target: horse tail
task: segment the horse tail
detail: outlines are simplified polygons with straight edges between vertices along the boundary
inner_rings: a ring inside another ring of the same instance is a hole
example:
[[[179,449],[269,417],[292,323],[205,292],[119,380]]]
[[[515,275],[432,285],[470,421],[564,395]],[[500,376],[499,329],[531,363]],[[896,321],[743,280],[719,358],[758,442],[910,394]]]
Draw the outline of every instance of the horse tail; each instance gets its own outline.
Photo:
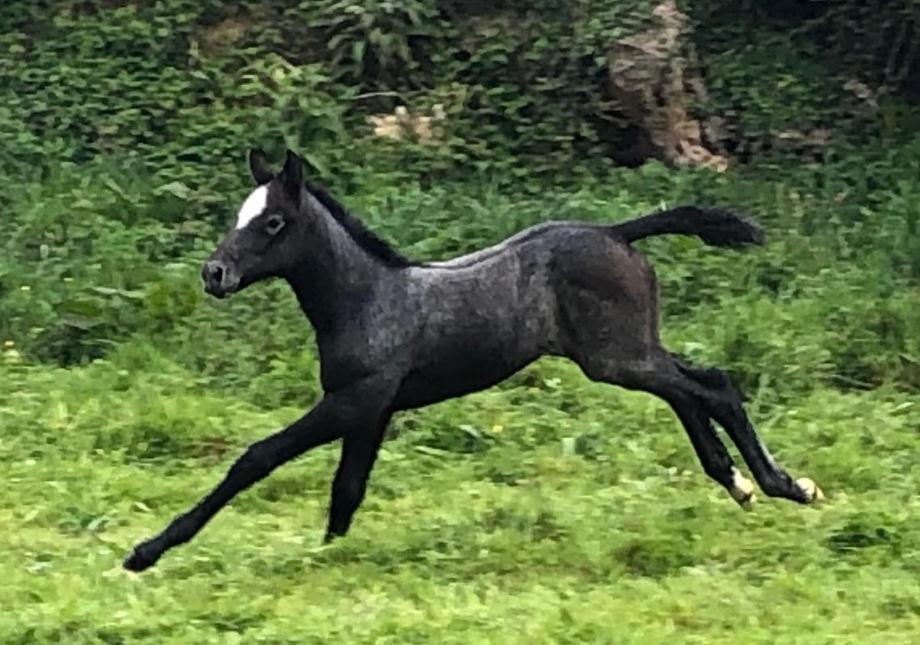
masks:
[[[725,210],[704,208],[690,205],[684,205],[610,226],[609,230],[617,238],[628,243],[651,236],[666,234],[695,235],[708,245],[723,247],[737,247],[751,245],[759,245],[763,243],[763,233],[760,227],[753,221]]]

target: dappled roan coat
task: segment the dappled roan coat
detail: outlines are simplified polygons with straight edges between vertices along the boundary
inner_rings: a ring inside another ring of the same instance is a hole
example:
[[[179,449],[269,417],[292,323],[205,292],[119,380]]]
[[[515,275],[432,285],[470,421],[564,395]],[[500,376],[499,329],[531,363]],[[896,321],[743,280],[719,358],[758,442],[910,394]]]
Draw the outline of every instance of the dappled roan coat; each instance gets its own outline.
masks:
[[[764,493],[808,504],[822,495],[811,479],[794,480],[778,466],[754,433],[735,388],[720,370],[693,368],[665,350],[659,342],[657,292],[653,271],[630,243],[655,234],[695,235],[715,247],[760,243],[762,234],[754,224],[726,211],[683,206],[613,225],[552,221],[525,230],[495,246],[447,262],[413,263],[374,235],[321,188],[304,183],[300,158],[289,150],[283,170],[275,176],[259,151],[250,151],[250,167],[257,186],[241,207],[235,228],[229,232],[201,270],[206,290],[220,299],[270,276],[286,279],[316,331],[323,397],[307,414],[283,430],[249,447],[230,469],[225,479],[193,508],[172,521],[163,532],[137,545],[125,561],[126,568],[140,571],[153,565],[165,551],[192,538],[230,499],[280,465],[317,446],[342,438],[342,456],[334,479],[326,540],[346,534],[362,498],[391,414],[490,387],[543,355],[565,356],[576,362],[590,379],[654,393],[670,405],[682,423],[705,470],[742,505],[751,503],[754,485],[738,472],[711,424],[713,419],[726,429]]]

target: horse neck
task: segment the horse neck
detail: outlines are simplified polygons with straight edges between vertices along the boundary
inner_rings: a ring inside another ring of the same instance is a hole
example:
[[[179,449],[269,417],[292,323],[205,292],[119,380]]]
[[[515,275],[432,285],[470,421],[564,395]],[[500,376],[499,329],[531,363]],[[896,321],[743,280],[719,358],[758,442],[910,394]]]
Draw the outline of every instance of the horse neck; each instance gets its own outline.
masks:
[[[339,222],[306,190],[304,199],[311,200],[309,207],[318,219],[315,233],[310,236],[310,243],[299,266],[286,278],[296,295],[302,309],[318,333],[336,328],[353,316],[358,306],[375,285],[390,270],[357,243]]]

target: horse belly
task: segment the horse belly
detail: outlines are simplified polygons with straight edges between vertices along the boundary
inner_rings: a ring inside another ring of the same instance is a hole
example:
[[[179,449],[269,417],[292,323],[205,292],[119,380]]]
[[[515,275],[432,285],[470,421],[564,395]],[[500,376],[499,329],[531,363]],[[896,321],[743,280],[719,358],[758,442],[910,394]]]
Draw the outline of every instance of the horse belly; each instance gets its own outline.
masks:
[[[501,382],[537,358],[540,354],[536,352],[510,352],[494,346],[482,347],[472,347],[466,346],[445,354],[410,371],[403,381],[396,398],[396,406],[401,409],[418,407],[482,390]]]

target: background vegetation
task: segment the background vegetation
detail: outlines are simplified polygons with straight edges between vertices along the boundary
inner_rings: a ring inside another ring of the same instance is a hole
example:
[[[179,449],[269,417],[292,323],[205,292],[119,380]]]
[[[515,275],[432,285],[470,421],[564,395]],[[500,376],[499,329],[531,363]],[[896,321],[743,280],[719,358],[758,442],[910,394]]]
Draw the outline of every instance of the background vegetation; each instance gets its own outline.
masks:
[[[107,1],[10,1],[0,4],[0,199],[4,207],[0,262],[0,556],[0,641],[5,642],[544,642],[911,642],[920,631],[920,509],[916,457],[920,442],[920,145],[918,4],[684,1],[709,94],[693,110],[723,120],[725,137],[710,143],[734,160],[728,173],[618,162],[633,133],[604,88],[609,43],[648,27],[653,1],[545,0],[530,3],[429,0]],[[725,366],[739,380],[759,430],[783,464],[823,485],[829,502],[812,510],[767,500],[747,516],[701,474],[687,440],[666,408],[655,399],[589,383],[565,362],[544,360],[488,392],[398,417],[351,535],[331,548],[318,548],[336,448],[320,449],[243,495],[193,542],[138,579],[120,572],[123,552],[213,485],[243,446],[294,418],[318,396],[312,334],[283,285],[261,285],[222,303],[204,299],[197,278],[199,264],[229,223],[248,186],[244,152],[253,143],[277,154],[289,145],[307,156],[320,178],[376,230],[418,259],[450,256],[489,244],[528,224],[556,217],[611,221],[684,200],[723,205],[752,214],[767,228],[769,246],[743,255],[706,250],[693,240],[659,239],[641,244],[660,273],[667,345],[697,361]],[[404,105],[420,113],[445,105],[444,138],[435,145],[375,138],[365,118]],[[820,145],[803,145],[777,133],[828,131]]]

